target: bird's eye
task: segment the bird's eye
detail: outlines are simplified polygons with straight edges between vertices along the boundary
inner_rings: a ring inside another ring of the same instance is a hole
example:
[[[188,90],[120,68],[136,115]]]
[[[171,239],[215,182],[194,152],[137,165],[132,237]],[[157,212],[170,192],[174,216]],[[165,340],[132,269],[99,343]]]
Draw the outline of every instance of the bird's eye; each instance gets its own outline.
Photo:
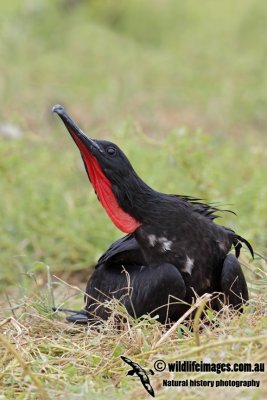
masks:
[[[106,150],[106,152],[109,154],[107,155],[114,156],[116,153],[116,149],[113,147],[108,147]]]

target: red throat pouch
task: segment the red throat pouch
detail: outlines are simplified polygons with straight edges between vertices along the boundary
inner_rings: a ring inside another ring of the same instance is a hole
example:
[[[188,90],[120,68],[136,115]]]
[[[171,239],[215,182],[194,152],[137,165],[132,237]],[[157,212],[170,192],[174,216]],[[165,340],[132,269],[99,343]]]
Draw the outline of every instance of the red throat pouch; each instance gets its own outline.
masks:
[[[110,218],[116,227],[125,233],[131,233],[135,231],[141,224],[134,218],[125,212],[120,206],[113,192],[111,183],[108,179],[104,174],[97,159],[93,156],[81,140],[71,133],[73,138],[80,150],[90,179],[92,184],[101,203]]]

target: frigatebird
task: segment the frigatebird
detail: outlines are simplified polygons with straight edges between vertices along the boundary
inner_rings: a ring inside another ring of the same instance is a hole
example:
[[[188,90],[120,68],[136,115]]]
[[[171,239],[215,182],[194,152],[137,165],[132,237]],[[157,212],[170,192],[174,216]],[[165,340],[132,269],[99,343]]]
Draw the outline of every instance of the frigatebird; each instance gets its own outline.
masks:
[[[138,376],[142,384],[148,393],[153,397],[155,397],[154,391],[150,383],[150,381],[148,375],[154,375],[154,371],[150,369],[147,373],[139,364],[124,356],[121,356],[121,359],[126,363],[131,366],[132,369],[127,372],[127,375],[132,376]]]
[[[127,234],[113,243],[99,259],[94,271],[87,283],[84,309],[68,317],[68,321],[80,323],[102,319],[107,319],[110,314],[109,299],[116,298],[123,304],[131,316],[140,317],[146,314],[156,317],[162,323],[176,321],[185,311],[194,298],[205,293],[221,292],[227,304],[242,311],[242,306],[248,299],[248,289],[238,258],[243,243],[247,246],[253,256],[253,249],[248,241],[229,228],[216,224],[218,209],[193,197],[161,193],[148,186],[136,173],[127,157],[117,145],[109,141],[93,139],[85,135],[70,117],[61,105],[55,105],[52,111],[58,114],[79,149],[90,181],[101,204],[116,227]],[[220,306],[216,300],[211,306],[217,310]],[[235,255],[229,252],[233,246],[235,250]]]

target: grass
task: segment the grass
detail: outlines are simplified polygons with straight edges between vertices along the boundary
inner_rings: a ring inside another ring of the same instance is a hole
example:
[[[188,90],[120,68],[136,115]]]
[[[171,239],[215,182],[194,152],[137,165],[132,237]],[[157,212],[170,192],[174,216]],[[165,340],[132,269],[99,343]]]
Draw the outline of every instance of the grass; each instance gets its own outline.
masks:
[[[266,358],[266,318],[264,311],[266,300],[263,296],[253,296],[243,315],[239,316],[226,307],[218,315],[210,310],[206,312],[206,323],[198,321],[193,332],[189,330],[190,323],[183,321],[170,333],[154,320],[133,320],[116,304],[113,309],[123,315],[126,321],[118,329],[117,323],[114,327],[114,315],[98,329],[79,328],[67,324],[56,316],[51,316],[51,312],[47,305],[47,294],[39,294],[20,302],[19,309],[14,309],[14,319],[9,319],[1,328],[4,333],[0,337],[3,346],[1,352],[2,362],[2,387],[8,398],[52,399],[57,398],[77,399],[104,398],[112,399],[129,398],[148,398],[138,380],[126,376],[127,366],[120,360],[120,355],[125,355],[146,368],[151,369],[158,358],[168,362],[191,360],[210,362],[240,363],[245,362],[264,362]],[[211,400],[215,396],[222,400],[226,394],[229,398],[256,399],[264,399],[267,393],[263,373],[222,373],[218,375],[213,373],[171,373],[167,372],[157,373],[150,378],[157,398],[162,399],[169,398],[174,399],[182,395],[184,399],[206,398]],[[261,385],[259,389],[237,388],[170,388],[162,387],[162,379],[231,380],[261,380]],[[56,289],[56,296],[60,296],[63,287]]]
[[[61,144],[57,133],[52,140],[47,138],[41,142],[29,139],[13,142],[4,142],[0,145],[1,165],[6,179],[1,183],[4,196],[0,201],[5,212],[2,218],[1,234],[3,238],[1,256],[1,268],[2,287],[8,282],[17,282],[17,274],[31,271],[36,261],[43,262],[51,266],[54,271],[67,271],[80,270],[92,265],[113,239],[121,235],[109,220],[97,199],[84,171],[78,154],[63,128],[59,126],[62,136],[66,135],[67,143]],[[266,243],[266,220],[262,216],[267,215],[265,178],[266,174],[266,149],[257,144],[245,142],[241,145],[229,138],[222,138],[198,132],[192,132],[182,129],[173,130],[161,145],[151,143],[134,125],[130,124],[111,136],[116,143],[124,143],[123,147],[141,177],[153,187],[159,190],[172,193],[188,194],[221,203],[223,208],[230,208],[237,212],[238,216],[222,212],[222,222],[237,230],[240,234],[249,239],[259,252],[263,254]],[[214,155],[220,153],[220,162]],[[142,164],[139,160],[146,160]]]
[[[175,0],[83,1],[63,1],[47,2],[41,0],[20,2],[16,1],[0,3],[1,61],[0,92],[0,124],[8,123],[21,129],[22,135],[17,141],[0,136],[0,207],[1,213],[0,290],[2,345],[1,393],[8,399],[38,399],[46,393],[51,398],[144,398],[145,393],[139,383],[126,375],[127,368],[120,360],[120,354],[127,355],[145,367],[152,368],[156,358],[171,360],[192,357],[198,360],[260,361],[266,359],[266,228],[267,214],[266,195],[266,131],[267,77],[265,57],[266,39],[265,32],[267,5],[259,0],[244,0],[217,2],[206,0],[199,4],[192,0],[181,2]],[[233,228],[252,243],[258,255],[253,263],[244,250],[241,259],[250,288],[251,302],[240,319],[225,307],[221,315],[207,314],[212,324],[190,331],[184,321],[160,346],[154,347],[166,331],[155,321],[131,321],[122,325],[120,332],[114,329],[112,319],[103,325],[99,331],[80,329],[66,325],[62,317],[50,311],[54,296],[56,303],[72,308],[82,306],[82,289],[97,258],[120,233],[111,224],[97,200],[83,169],[79,156],[62,125],[49,111],[54,103],[62,103],[84,130],[94,136],[112,140],[121,146],[142,178],[154,188],[165,192],[185,194],[220,203],[237,212],[238,216],[225,213],[219,222]],[[168,389],[160,387],[164,374],[155,374],[152,383],[158,398],[177,398],[177,392],[186,399],[224,397],[256,400],[266,398],[263,380],[259,391],[248,389]]]

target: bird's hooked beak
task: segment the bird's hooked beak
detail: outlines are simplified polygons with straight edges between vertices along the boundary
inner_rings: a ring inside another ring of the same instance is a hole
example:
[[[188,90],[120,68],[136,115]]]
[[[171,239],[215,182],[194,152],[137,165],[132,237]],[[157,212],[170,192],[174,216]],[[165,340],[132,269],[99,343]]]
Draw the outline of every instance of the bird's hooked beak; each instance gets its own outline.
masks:
[[[67,113],[62,105],[57,104],[53,106],[52,111],[53,112],[59,115],[76,144],[80,150],[82,152],[84,145],[93,155],[98,152],[102,153],[103,151],[95,141],[86,135],[84,133],[74,122],[71,118]]]
[[[99,145],[97,141],[92,139],[85,135],[81,129],[76,125],[61,105],[55,105],[52,109],[52,111],[59,115],[80,151],[88,176],[101,203],[114,224],[121,230],[126,233],[130,233],[136,230],[141,225],[138,221],[122,209],[113,191],[112,184],[103,171],[103,162],[105,161],[106,155],[103,148]]]

